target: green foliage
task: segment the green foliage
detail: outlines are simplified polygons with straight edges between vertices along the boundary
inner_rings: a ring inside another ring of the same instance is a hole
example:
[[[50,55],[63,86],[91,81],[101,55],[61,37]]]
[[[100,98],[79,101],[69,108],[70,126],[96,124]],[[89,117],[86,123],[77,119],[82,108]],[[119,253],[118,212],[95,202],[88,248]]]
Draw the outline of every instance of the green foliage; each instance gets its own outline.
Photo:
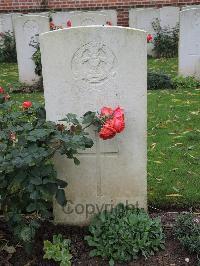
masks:
[[[93,142],[85,131],[84,127],[90,126],[81,123],[86,118],[79,120],[75,114],[68,114],[65,120],[65,124],[56,124],[52,122],[46,121],[46,116],[44,108],[39,105],[35,104],[31,108],[27,109],[16,110],[16,106],[19,106],[19,102],[5,101],[4,95],[0,94],[0,114],[1,118],[0,125],[0,200],[1,208],[8,221],[8,222],[16,237],[26,243],[30,244],[34,237],[40,219],[47,219],[50,215],[49,210],[54,196],[58,203],[64,207],[66,201],[64,189],[68,183],[58,179],[52,162],[52,158],[56,152],[66,155],[68,158],[73,159],[75,164],[79,164],[79,160],[76,156],[79,150],[84,150],[92,147]],[[24,214],[33,214],[33,220],[27,219]]]
[[[200,87],[200,81],[196,80],[194,77],[188,77],[176,76],[178,77],[174,77],[173,80],[174,87],[177,89],[195,89],[199,87]]]
[[[178,23],[175,27],[172,28],[168,27],[161,27],[159,19],[155,19],[157,20],[153,21],[152,25],[155,32],[156,33],[154,37],[154,50],[156,54],[156,57],[161,58],[159,57],[164,57],[168,58],[171,57],[175,57],[178,55],[178,51],[179,31],[179,27]]]
[[[41,59],[40,44],[33,39],[30,44],[30,46],[32,46],[35,50],[35,51],[32,56],[32,60],[34,61],[35,65],[35,74],[39,75],[37,76],[42,76],[42,66]]]
[[[8,31],[9,32],[1,33],[0,34],[0,62],[8,62],[6,63],[13,62],[17,62],[17,56],[16,49],[16,45],[14,36],[12,32]]]
[[[151,72],[148,72],[147,79],[147,89],[150,90],[167,89],[172,89],[173,87],[173,83],[171,78],[167,74]]]
[[[58,235],[54,235],[53,238],[53,242],[47,241],[49,240],[44,241],[44,251],[45,253],[44,258],[49,260],[52,259],[57,262],[60,262],[60,266],[69,266],[71,265],[71,261],[72,256],[70,253],[70,245],[71,241],[68,239],[63,239],[63,238],[60,234]]]
[[[174,229],[175,235],[183,246],[187,249],[192,253],[197,253],[197,255],[200,255],[200,218],[194,217],[196,216],[190,213],[186,213],[188,214],[182,214],[177,217],[176,223]]]
[[[164,236],[161,225],[159,219],[150,219],[147,213],[141,209],[131,208],[120,204],[109,212],[105,211],[95,217],[90,226],[89,225],[90,236],[86,236],[85,238],[90,246],[94,248],[89,255],[94,256],[99,256],[109,259],[109,264],[113,266],[115,261],[123,262],[127,262],[137,258],[142,255],[146,258],[151,255],[152,255],[160,249],[164,247]]]

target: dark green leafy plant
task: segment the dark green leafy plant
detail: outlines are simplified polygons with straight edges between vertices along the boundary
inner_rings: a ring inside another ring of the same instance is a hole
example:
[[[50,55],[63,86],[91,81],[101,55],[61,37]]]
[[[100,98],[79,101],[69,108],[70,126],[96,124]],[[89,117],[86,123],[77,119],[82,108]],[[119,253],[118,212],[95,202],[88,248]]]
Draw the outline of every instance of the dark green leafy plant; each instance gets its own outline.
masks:
[[[151,255],[152,255],[160,249],[164,248],[164,236],[159,219],[151,219],[145,211],[141,209],[126,207],[121,203],[109,212],[105,211],[96,216],[89,227],[89,231],[91,235],[85,237],[86,240],[89,246],[94,247],[90,254],[92,256],[100,256],[109,259],[109,264],[113,266],[115,261],[126,262],[137,259],[139,255],[146,258]]]
[[[168,75],[162,73],[148,72],[147,79],[147,89],[150,90],[167,89],[172,89],[174,88],[172,80]]]
[[[168,58],[171,57],[175,57],[178,55],[178,51],[179,31],[179,27],[178,23],[175,27],[172,28],[168,27],[161,27],[159,19],[157,19],[151,23],[155,32],[154,41],[154,51],[155,53],[157,58],[164,57]]]
[[[42,77],[42,66],[41,59],[40,44],[33,38],[30,43],[30,47],[31,45],[35,50],[35,51],[32,56],[32,60],[34,61],[35,65],[35,74],[37,74],[37,75]]]
[[[17,62],[17,56],[16,49],[16,45],[14,36],[12,32],[8,31],[9,32],[1,33],[0,34],[0,62]]]
[[[47,240],[44,241],[44,251],[45,253],[44,258],[49,260],[52,259],[57,262],[60,262],[60,266],[71,266],[71,262],[72,256],[70,253],[70,245],[71,241],[68,239],[63,239],[63,238],[60,234],[58,235],[54,235],[53,238],[53,242],[51,242]]]
[[[196,88],[200,87],[200,81],[197,80],[193,77],[188,77],[176,76],[178,77],[174,77],[172,81],[173,81],[174,88],[179,89],[196,89]]]
[[[190,213],[186,213],[188,214],[182,214],[178,216],[175,224],[174,231],[175,235],[183,246],[192,253],[196,253],[199,257],[200,253],[200,218],[194,217],[196,216]]]
[[[74,160],[74,163],[78,165],[80,162],[76,156],[79,150],[84,150],[92,147],[93,142],[85,131],[85,128],[92,124],[95,117],[95,113],[89,112],[79,120],[75,114],[68,114],[59,125],[52,122],[46,121],[46,116],[44,108],[35,104],[31,108],[32,102],[24,102],[20,111],[19,103],[10,101],[7,94],[0,94],[0,196],[1,209],[7,220],[10,227],[13,231],[15,236],[23,242],[29,247],[34,238],[35,233],[41,220],[48,218],[52,214],[48,211],[51,207],[53,197],[55,197],[58,203],[64,207],[66,201],[64,189],[67,185],[67,183],[57,178],[56,172],[52,162],[52,158],[56,152],[64,154],[69,158]],[[25,216],[28,212],[29,216]]]

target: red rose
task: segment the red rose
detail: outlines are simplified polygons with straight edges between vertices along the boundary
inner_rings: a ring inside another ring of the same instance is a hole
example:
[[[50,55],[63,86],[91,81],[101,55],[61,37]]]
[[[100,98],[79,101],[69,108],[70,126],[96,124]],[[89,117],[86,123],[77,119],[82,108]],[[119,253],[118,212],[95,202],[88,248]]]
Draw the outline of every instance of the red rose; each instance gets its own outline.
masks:
[[[153,40],[153,36],[150,34],[148,34],[147,37],[147,43],[154,41]]]
[[[55,29],[55,25],[51,20],[50,25],[50,29],[53,30]]]
[[[0,94],[6,93],[5,92],[4,90],[1,86],[0,88]]]
[[[116,130],[113,128],[112,123],[111,121],[107,121],[103,126],[100,131],[99,134],[100,138],[102,138],[104,140],[110,139],[114,137],[116,134]]]
[[[103,107],[101,110],[101,116],[109,116],[113,115],[113,109],[110,107]]]
[[[114,113],[113,114],[115,118],[119,119],[124,120],[124,110],[118,106],[114,111]]]
[[[111,26],[112,26],[112,22],[111,21],[107,21],[106,24],[106,25]]]
[[[113,128],[115,129],[117,133],[119,133],[123,131],[125,127],[125,124],[124,119],[119,119],[115,117],[114,117],[112,121]]]
[[[32,102],[30,101],[25,101],[24,103],[23,101],[22,107],[25,109],[27,109],[31,107],[32,106]]]
[[[67,23],[67,27],[72,27],[72,23],[71,20],[68,20]]]

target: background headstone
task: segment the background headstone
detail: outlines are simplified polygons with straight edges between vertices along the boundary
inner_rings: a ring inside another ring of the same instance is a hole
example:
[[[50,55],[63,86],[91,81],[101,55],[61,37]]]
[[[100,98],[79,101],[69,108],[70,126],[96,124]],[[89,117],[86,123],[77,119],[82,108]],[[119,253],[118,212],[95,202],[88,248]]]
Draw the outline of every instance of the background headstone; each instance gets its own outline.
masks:
[[[157,18],[160,22],[161,27],[175,27],[179,21],[179,12],[180,8],[169,6],[171,7],[153,8],[136,8],[130,9],[129,14],[129,25],[130,27],[144,30],[148,33],[153,35],[154,37],[155,33],[152,24]],[[149,55],[154,55],[153,50],[153,43],[149,43],[147,48],[148,50],[147,51]]]
[[[95,143],[93,148],[79,154],[81,165],[76,167],[73,162],[64,156],[56,155],[55,162],[59,178],[67,181],[66,195],[69,202],[64,212],[56,202],[54,206],[55,222],[82,225],[88,223],[89,219],[86,213],[86,207],[96,212],[121,202],[132,204],[137,204],[141,207],[147,208],[146,163],[146,110],[147,83],[146,33],[142,31],[128,28],[116,27],[89,26],[87,27],[78,27],[42,34],[40,38],[42,59],[45,102],[47,120],[57,121],[63,118],[70,112],[82,115],[88,110],[96,111],[105,106],[115,107],[119,105],[125,109],[126,129],[113,140],[102,141],[91,129],[91,134]]]
[[[160,16],[159,9],[151,8],[134,8],[129,11],[129,26],[133,28],[144,30],[149,34],[150,34],[154,35],[155,33],[152,24],[153,21],[160,18]],[[147,47],[147,51],[148,55],[154,55],[153,50],[153,44],[151,43],[149,43]]]
[[[194,8],[200,8],[200,4],[198,5],[187,5],[182,7],[181,9],[182,11],[187,9]]]
[[[52,13],[52,15],[53,21],[55,25],[62,25],[63,28],[66,28],[67,21],[71,19],[72,25],[73,27],[78,26],[97,25],[101,25],[106,24],[107,21],[111,21],[113,25],[117,25],[117,12],[114,10],[105,10],[101,11],[99,10],[97,11],[84,11],[64,12],[60,12]]]
[[[194,76],[199,79],[200,79],[200,8],[190,8],[192,9],[185,10],[180,12],[180,27],[179,50],[179,74],[185,76]]]
[[[4,32],[2,33],[9,32],[7,31],[13,32],[13,27],[12,16],[13,14],[11,13],[9,14],[0,14],[0,32]]]
[[[178,7],[171,6],[167,6],[159,9],[160,11],[160,19],[161,27],[165,27],[168,26],[172,28],[176,26],[179,22],[179,14],[180,8]]]
[[[14,19],[14,24],[16,43],[17,52],[17,56],[19,75],[19,81],[28,85],[32,85],[36,83],[39,79],[39,78],[35,73],[35,65],[32,59],[32,56],[35,51],[34,47],[30,46],[30,44],[33,40],[38,43],[39,34],[45,32],[49,31],[49,19],[46,17],[44,17],[36,15],[25,15],[23,16],[16,16]]]

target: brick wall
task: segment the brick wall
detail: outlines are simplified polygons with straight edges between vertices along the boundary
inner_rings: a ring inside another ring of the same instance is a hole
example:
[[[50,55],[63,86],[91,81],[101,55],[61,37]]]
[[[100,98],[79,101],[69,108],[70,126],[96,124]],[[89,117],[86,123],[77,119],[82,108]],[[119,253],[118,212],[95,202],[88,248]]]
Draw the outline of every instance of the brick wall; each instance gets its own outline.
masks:
[[[118,25],[128,26],[128,12],[130,8],[139,7],[160,7],[170,5],[177,6],[197,4],[200,4],[200,0],[65,0],[67,1],[61,0],[0,0],[0,13],[15,12],[29,12],[49,10],[55,10],[59,11],[64,10],[86,10],[109,9],[116,9],[118,13]]]

